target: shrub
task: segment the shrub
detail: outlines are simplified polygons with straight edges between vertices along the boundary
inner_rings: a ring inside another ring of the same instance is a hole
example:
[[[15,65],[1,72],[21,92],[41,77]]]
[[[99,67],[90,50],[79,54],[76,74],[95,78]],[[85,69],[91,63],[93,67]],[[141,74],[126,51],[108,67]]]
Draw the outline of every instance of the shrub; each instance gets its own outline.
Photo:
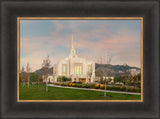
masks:
[[[93,88],[98,89],[100,88],[100,85],[99,84],[95,84],[95,87]]]
[[[69,83],[67,81],[66,86],[69,86]]]
[[[60,83],[56,83],[56,85],[60,85]]]
[[[107,90],[120,91],[123,89],[119,86],[108,86],[107,84]]]
[[[104,89],[103,90],[105,89],[105,85],[104,84],[100,84],[100,89]]]
[[[57,85],[57,83],[55,82],[52,84]]]
[[[77,84],[77,87],[81,88],[82,86],[82,84]]]
[[[61,83],[61,86],[67,86],[67,84],[65,83]]]
[[[122,86],[121,89],[121,91],[126,91],[126,87],[124,86]]]
[[[128,88],[129,93],[130,92],[133,92],[133,88]]]
[[[90,84],[90,87],[93,88],[95,87],[95,84]]]
[[[107,85],[106,88],[108,90],[113,90],[115,86],[111,86],[113,87]]]
[[[128,90],[130,92],[140,92],[140,89],[138,88],[129,87]]]
[[[72,82],[72,87],[77,87],[77,84],[73,83]]]
[[[58,76],[57,81],[60,82],[64,82],[71,81],[71,78],[69,78],[65,76]]]
[[[71,87],[72,85],[72,83],[69,83],[68,86]]]
[[[82,84],[82,88],[89,88],[90,87],[89,84]]]
[[[121,87],[117,86],[116,86],[114,90],[119,91],[121,91]]]
[[[134,88],[133,91],[136,92],[140,92],[140,89],[138,88]]]
[[[139,87],[141,87],[141,82],[139,80],[137,83],[137,87],[141,88]]]
[[[100,87],[100,85],[98,84],[91,84],[91,88],[95,89],[99,89]]]

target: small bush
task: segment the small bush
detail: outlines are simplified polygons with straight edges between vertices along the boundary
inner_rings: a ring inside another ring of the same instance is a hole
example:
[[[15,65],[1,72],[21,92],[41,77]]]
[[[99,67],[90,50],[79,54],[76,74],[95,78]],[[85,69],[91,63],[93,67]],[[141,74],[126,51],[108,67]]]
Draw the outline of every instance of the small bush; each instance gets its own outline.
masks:
[[[58,76],[57,81],[60,82],[64,82],[71,81],[71,78],[69,78],[65,76]]]
[[[103,90],[105,89],[105,85],[104,84],[100,84],[100,89],[104,89]]]
[[[106,89],[109,90],[113,90],[115,86],[108,86],[107,84]]]
[[[67,86],[67,84],[65,83],[61,83],[61,86]]]
[[[134,87],[133,92],[140,92],[140,89],[139,88],[135,88]]]
[[[69,83],[68,86],[71,87],[72,85],[72,83]]]
[[[138,88],[129,87],[128,90],[128,92],[140,92],[140,89]]]
[[[57,85],[57,83],[55,82],[52,84]]]
[[[100,85],[98,84],[91,84],[91,88],[95,89],[99,89],[100,87]]]
[[[121,87],[117,86],[115,88],[116,91],[121,91]]]
[[[91,84],[90,87],[93,88],[95,87],[95,84]]]
[[[124,86],[122,86],[121,89],[121,91],[126,91],[126,87]]]
[[[82,84],[82,88],[89,88],[90,87],[89,84]]]
[[[77,84],[73,83],[72,82],[72,87],[77,87]]]
[[[82,84],[77,84],[77,87],[81,88],[82,86]]]
[[[100,88],[100,85],[99,84],[95,84],[95,87],[93,88],[98,89]]]
[[[69,86],[69,83],[66,83],[66,86]]]

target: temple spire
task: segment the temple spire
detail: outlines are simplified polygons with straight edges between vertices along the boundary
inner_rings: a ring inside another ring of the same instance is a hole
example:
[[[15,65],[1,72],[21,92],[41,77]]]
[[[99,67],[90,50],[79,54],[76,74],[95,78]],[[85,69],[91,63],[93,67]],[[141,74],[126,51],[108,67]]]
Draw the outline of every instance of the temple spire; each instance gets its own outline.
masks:
[[[73,40],[73,29],[72,32],[72,38],[71,45],[71,49],[74,49]]]
[[[77,57],[76,52],[74,48],[74,44],[73,43],[74,39],[73,35],[73,31],[72,29],[72,34],[71,47],[69,56],[70,58],[74,58]]]

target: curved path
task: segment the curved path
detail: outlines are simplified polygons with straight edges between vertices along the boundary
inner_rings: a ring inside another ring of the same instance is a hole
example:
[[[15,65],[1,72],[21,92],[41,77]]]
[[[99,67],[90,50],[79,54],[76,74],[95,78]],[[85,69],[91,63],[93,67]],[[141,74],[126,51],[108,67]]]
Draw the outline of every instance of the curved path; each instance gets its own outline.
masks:
[[[72,87],[60,86],[52,84],[48,84],[48,86],[58,87],[65,88],[77,89],[88,90],[99,91],[103,91],[104,93],[104,90],[98,89],[82,88],[74,87]],[[130,94],[141,95],[141,93],[137,93],[129,92],[115,91],[107,90],[107,92],[118,93]]]

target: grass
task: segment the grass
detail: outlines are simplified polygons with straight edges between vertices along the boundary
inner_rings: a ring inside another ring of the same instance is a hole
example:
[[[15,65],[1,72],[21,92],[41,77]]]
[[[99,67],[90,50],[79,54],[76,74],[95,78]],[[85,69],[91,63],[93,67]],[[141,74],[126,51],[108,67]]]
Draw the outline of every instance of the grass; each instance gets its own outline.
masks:
[[[115,93],[107,92],[107,95],[111,96],[109,97],[103,97],[104,93],[105,92],[97,91],[93,91],[77,89],[70,89],[57,87],[53,87],[49,86],[48,88],[48,92],[46,92],[46,88],[45,85],[30,85],[29,89],[27,86],[20,86],[20,92],[19,90],[20,96],[20,100],[140,100],[141,96],[140,95],[128,94],[128,95],[120,93]]]

